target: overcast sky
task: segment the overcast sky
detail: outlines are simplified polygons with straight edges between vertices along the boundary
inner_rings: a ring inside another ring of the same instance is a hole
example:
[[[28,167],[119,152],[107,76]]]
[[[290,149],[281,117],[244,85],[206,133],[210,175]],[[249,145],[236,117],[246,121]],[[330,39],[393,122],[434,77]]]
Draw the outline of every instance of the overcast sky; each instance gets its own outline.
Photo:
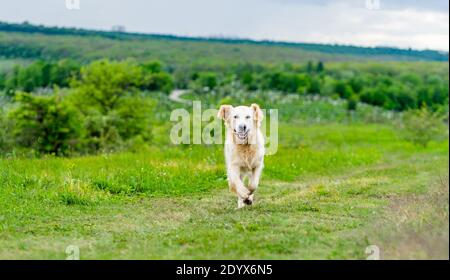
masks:
[[[15,22],[27,21],[38,24],[110,30],[113,25],[124,25],[127,31],[195,36],[220,36],[300,42],[333,43],[369,46],[394,46],[403,48],[449,50],[449,6],[447,0],[315,0],[96,0],[66,0],[72,2],[80,1],[80,9],[67,9],[65,0],[0,0],[0,21]]]

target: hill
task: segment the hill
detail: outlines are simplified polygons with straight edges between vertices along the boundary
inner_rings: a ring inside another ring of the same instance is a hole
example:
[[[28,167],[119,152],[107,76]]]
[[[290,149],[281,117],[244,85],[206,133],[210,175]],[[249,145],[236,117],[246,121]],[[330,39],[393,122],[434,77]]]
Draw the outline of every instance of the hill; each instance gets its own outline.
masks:
[[[301,63],[311,60],[334,61],[350,61],[371,60],[394,61],[448,61],[448,52],[443,52],[428,50],[418,50],[383,47],[372,48],[352,46],[261,41],[237,39],[185,37],[166,35],[101,31],[70,28],[49,27],[27,23],[15,24],[0,22],[0,57],[11,58],[44,59],[52,59],[71,58],[84,61],[90,61],[101,58],[121,59],[131,57],[139,60],[158,59],[171,66],[188,65],[228,65],[232,63],[266,63],[270,64],[289,63]]]

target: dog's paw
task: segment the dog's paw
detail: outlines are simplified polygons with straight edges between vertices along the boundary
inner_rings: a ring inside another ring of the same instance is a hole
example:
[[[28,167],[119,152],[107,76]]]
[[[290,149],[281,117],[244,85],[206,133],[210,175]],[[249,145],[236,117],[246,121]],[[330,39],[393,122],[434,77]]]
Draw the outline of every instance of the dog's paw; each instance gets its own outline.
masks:
[[[249,198],[248,198],[243,201],[246,205],[252,205],[253,201]]]
[[[237,209],[241,209],[242,208],[246,206],[244,205],[246,205],[244,201],[239,199],[238,202]]]
[[[249,199],[250,195],[251,195],[249,191],[250,190],[245,189],[241,189],[238,194],[238,196],[241,200],[245,200]]]

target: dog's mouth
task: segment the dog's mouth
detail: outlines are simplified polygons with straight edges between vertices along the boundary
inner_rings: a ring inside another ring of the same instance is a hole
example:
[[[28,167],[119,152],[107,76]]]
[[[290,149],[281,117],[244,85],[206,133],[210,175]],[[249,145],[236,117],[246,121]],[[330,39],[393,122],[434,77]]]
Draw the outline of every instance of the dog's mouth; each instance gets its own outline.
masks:
[[[234,133],[239,140],[243,140],[247,139],[248,135],[248,131],[249,133],[248,129],[247,131],[239,132],[235,131]]]

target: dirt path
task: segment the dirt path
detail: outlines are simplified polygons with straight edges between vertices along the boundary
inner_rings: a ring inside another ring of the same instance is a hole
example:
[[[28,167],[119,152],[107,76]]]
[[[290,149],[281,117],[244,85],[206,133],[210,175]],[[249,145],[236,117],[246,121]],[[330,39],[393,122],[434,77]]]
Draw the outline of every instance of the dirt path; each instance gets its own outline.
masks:
[[[186,90],[180,89],[176,89],[172,91],[169,96],[169,99],[175,102],[185,104],[191,104],[191,102],[192,101],[183,99],[180,97],[188,91]]]

